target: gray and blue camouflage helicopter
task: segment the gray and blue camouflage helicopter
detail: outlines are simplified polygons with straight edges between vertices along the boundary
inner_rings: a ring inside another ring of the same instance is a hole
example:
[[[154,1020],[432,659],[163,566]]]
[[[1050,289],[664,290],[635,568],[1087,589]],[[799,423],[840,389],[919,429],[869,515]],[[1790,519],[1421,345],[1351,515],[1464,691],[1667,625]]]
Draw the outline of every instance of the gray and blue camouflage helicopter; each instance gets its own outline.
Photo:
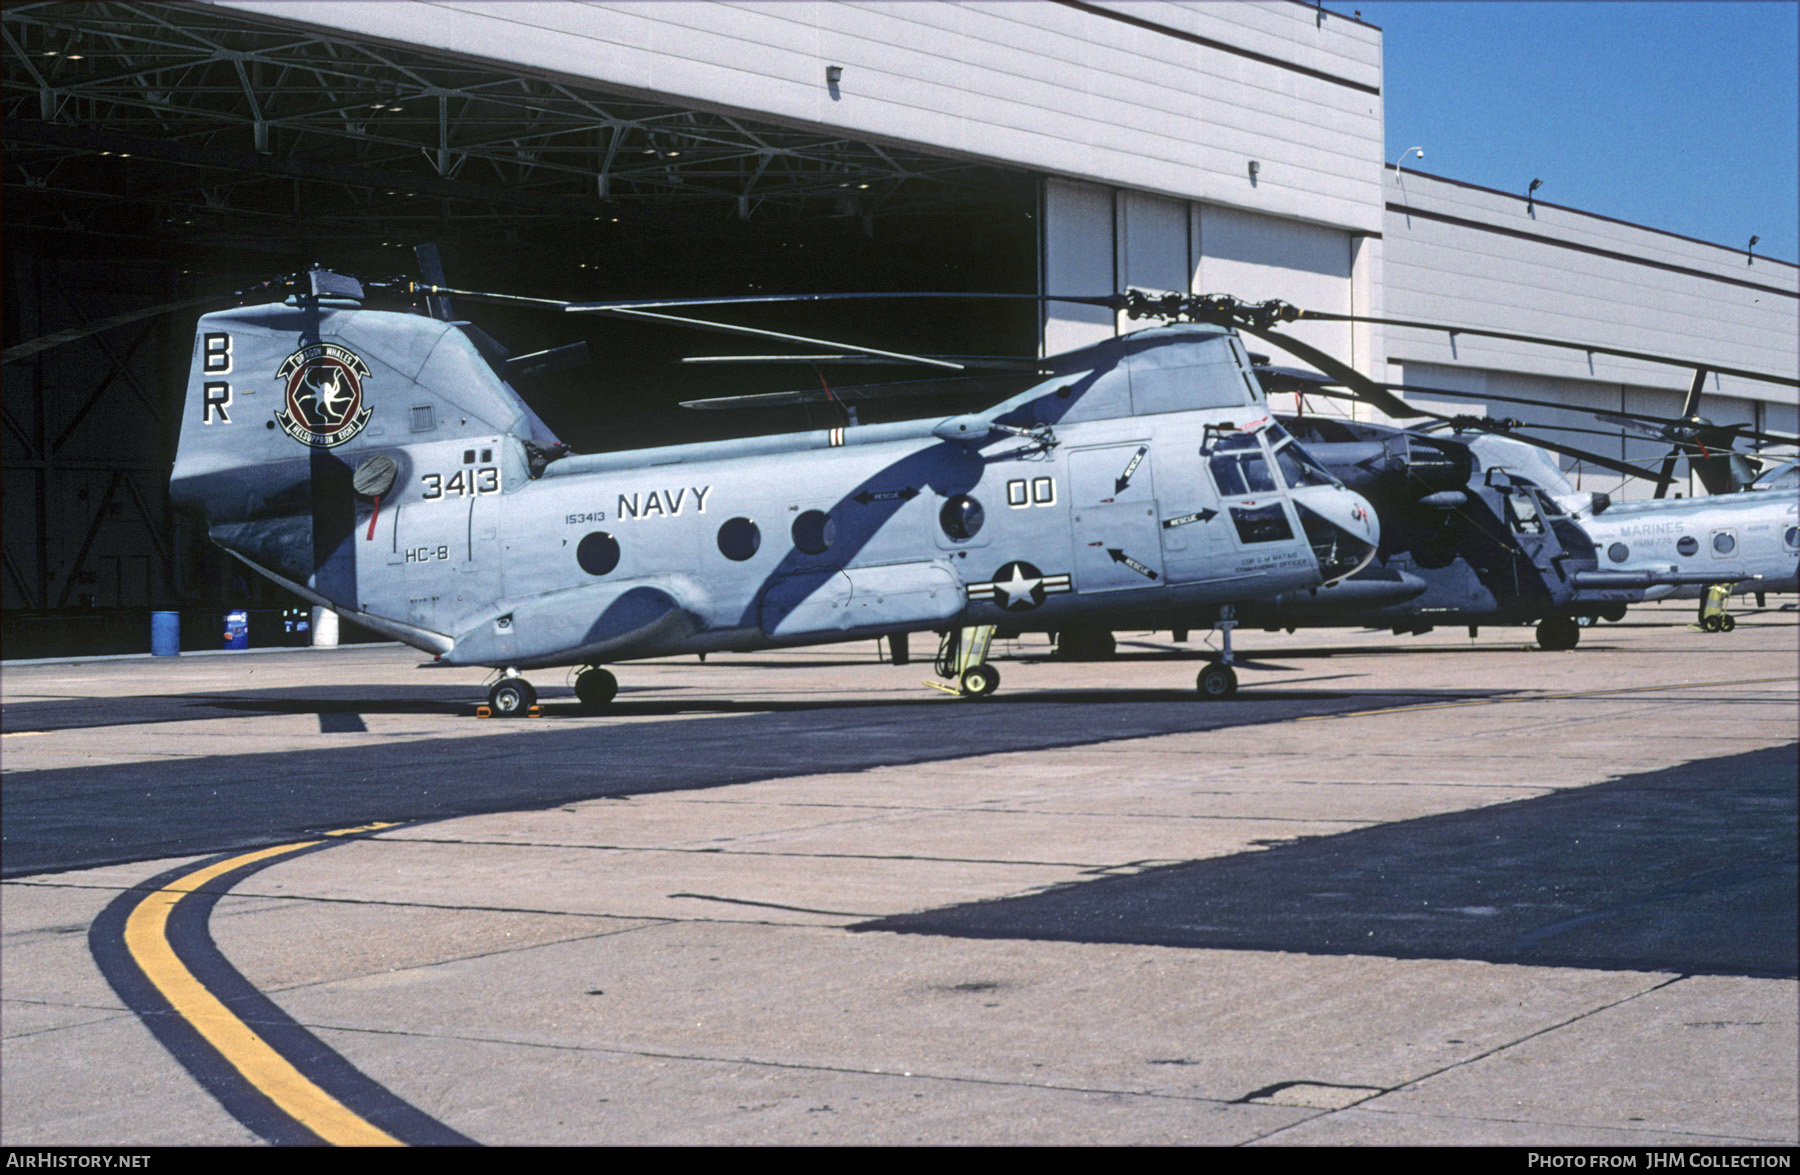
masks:
[[[1231,697],[1237,685],[1228,650],[1233,604],[1344,580],[1372,559],[1381,535],[1373,509],[1316,462],[1274,422],[1238,330],[1267,331],[1273,313],[1214,298],[1204,320],[1155,326],[1040,361],[1042,379],[983,411],[938,418],[593,455],[571,455],[512,387],[513,375],[560,362],[555,352],[513,358],[450,310],[452,296],[689,325],[958,371],[964,365],[672,315],[669,308],[769,298],[646,303],[566,303],[448,290],[440,284],[370,283],[316,268],[286,284],[280,300],[206,314],[199,320],[172,483],[174,501],[203,515],[212,540],[294,594],[450,663],[498,669],[489,704],[502,716],[526,713],[537,697],[522,671],[576,665],[575,692],[588,707],[604,706],[618,689],[608,664],[640,658],[950,630],[961,633],[956,694],[991,695],[1000,680],[985,654],[994,629],[1030,617],[1033,628],[1219,613],[1228,653],[1198,673],[1201,698]],[[1071,299],[1115,306],[1139,317],[1181,317],[1143,294]],[[1282,471],[1279,478],[1215,482],[1220,462]]]
[[[1296,411],[1308,392],[1367,400],[1394,416],[1430,419],[1426,425],[1403,428],[1311,414],[1276,415],[1312,457],[1377,508],[1383,534],[1374,560],[1331,586],[1273,594],[1232,605],[1225,618],[1266,627],[1391,627],[1396,634],[1426,632],[1438,625],[1536,625],[1539,645],[1552,651],[1576,647],[1583,626],[1598,618],[1621,619],[1628,603],[1703,595],[1702,624],[1710,630],[1733,626],[1718,604],[1725,592],[1791,591],[1796,562],[1791,500],[1768,496],[1734,504],[1720,498],[1664,500],[1677,458],[1685,456],[1715,495],[1745,486],[1750,459],[1731,448],[1737,438],[1791,445],[1796,438],[1707,421],[1696,410],[1708,369],[1698,369],[1680,419],[1600,413],[1595,415],[1673,443],[1659,472],[1532,434],[1520,420],[1439,413],[1396,401],[1393,392],[1456,398],[1466,392],[1377,384],[1267,326],[1306,317],[1480,334],[1680,366],[1687,361],[1558,340],[1413,322],[1310,312],[1277,303],[1248,306],[1223,298],[1137,292],[1136,299],[1166,317],[1186,316],[1255,333],[1323,370],[1274,367],[1264,355],[1250,356],[1267,395],[1297,392]],[[923,380],[692,401],[694,408],[744,408],[830,401],[853,413],[858,401],[966,390],[982,395],[1037,375],[1028,362],[1024,372],[1010,376]],[[1657,484],[1658,502],[1622,504],[1597,523],[1612,503],[1609,495],[1574,492],[1549,452]],[[1115,646],[1110,630],[1073,622],[1056,631],[1059,654],[1077,658],[1108,657]],[[1259,459],[1240,463],[1222,452],[1209,458],[1214,485],[1273,485],[1277,475]],[[1649,561],[1630,559],[1618,536],[1667,532],[1670,550]],[[1678,542],[1677,529],[1707,529],[1713,547],[1696,560],[1693,537]],[[1157,628],[1170,618],[1147,611],[1130,617],[1130,628]],[[1179,642],[1187,625],[1218,619],[1189,613],[1170,623]],[[1796,386],[1795,378],[1718,368],[1734,375]],[[1513,397],[1482,397],[1548,408],[1558,405]],[[1731,517],[1711,519],[1714,506]]]

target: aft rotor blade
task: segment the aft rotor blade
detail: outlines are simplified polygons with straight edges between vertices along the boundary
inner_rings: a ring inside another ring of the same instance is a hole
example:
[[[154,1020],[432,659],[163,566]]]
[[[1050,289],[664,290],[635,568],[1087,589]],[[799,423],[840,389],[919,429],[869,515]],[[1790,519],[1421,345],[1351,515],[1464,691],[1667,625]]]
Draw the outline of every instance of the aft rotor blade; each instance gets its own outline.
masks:
[[[1695,368],[1695,360],[1674,358],[1629,350],[1529,335],[1434,323],[1308,310],[1300,311],[1300,317],[1305,320],[1356,322],[1425,330],[1535,344],[1582,351],[1682,368]],[[1800,388],[1800,378],[1726,367],[1708,363],[1703,370],[1707,372]]]
[[[1036,373],[1016,375],[982,376],[833,387],[829,392],[821,388],[695,400],[682,402],[680,407],[696,410],[718,410],[781,407],[838,400],[863,402],[912,397],[956,396],[981,396],[1002,400],[1028,387],[1037,377]]]
[[[167,303],[110,317],[99,321],[45,335],[7,348],[0,355],[0,365],[9,364],[57,347],[110,329],[162,315],[170,314],[236,298],[235,294],[208,296]]]
[[[1660,498],[1664,497],[1669,485],[1673,483],[1673,470],[1680,453],[1680,448],[1676,447],[1669,452],[1664,459],[1659,475],[1662,480],[1653,497]]]
[[[637,309],[581,307],[570,305],[565,309],[597,313],[618,317],[654,321],[723,333],[744,335],[824,348],[840,352],[850,351],[877,356],[900,362],[958,371],[964,370],[963,365],[951,361],[855,346],[840,342],[795,335],[755,328],[663,314]]]

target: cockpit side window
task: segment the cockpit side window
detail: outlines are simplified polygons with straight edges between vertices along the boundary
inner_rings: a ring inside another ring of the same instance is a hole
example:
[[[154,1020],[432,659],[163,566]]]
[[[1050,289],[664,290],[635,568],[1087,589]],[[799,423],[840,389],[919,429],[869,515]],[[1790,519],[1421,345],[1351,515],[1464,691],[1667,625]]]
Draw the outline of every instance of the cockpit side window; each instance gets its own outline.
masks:
[[[1248,494],[1276,492],[1275,482],[1267,461],[1260,449],[1223,452],[1216,450],[1210,460],[1213,476],[1222,497],[1244,496]]]
[[[1521,534],[1540,535],[1544,533],[1544,525],[1537,508],[1535,501],[1528,493],[1512,492],[1505,495],[1509,520],[1514,531]]]

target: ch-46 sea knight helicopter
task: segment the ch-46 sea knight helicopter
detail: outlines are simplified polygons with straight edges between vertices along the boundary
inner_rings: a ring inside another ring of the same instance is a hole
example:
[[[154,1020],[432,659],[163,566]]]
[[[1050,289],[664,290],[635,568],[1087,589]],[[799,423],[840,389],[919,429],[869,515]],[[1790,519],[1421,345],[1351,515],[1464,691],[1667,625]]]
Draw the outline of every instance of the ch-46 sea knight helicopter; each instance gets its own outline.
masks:
[[[287,283],[279,300],[206,314],[199,320],[171,489],[176,503],[203,514],[212,539],[255,570],[301,597],[449,662],[498,669],[489,697],[497,714],[524,713],[536,699],[523,671],[577,665],[576,694],[587,706],[604,706],[618,686],[604,662],[954,629],[966,632],[957,693],[979,698],[999,684],[984,651],[994,628],[1032,616],[1035,627],[1111,623],[1113,617],[1202,615],[1245,600],[1335,583],[1368,563],[1380,538],[1375,513],[1276,426],[1235,326],[1267,329],[1255,311],[1156,326],[1045,359],[1032,385],[979,413],[595,455],[571,455],[512,388],[508,372],[556,361],[553,354],[510,358],[477,329],[453,319],[449,299],[473,298],[700,327],[954,371],[963,365],[669,314],[669,308],[777,298],[579,304],[481,294],[406,281],[374,284],[316,268]],[[1286,470],[1284,480],[1216,486],[1207,468],[1221,454]],[[1227,658],[1199,671],[1201,698],[1231,696],[1237,680]],[[1151,318],[1163,308],[1136,294],[1073,298]]]
[[[1730,445],[1738,436],[1790,445],[1794,439],[1737,425],[1713,425],[1695,411],[1707,370],[1794,386],[1796,379],[1711,366],[1698,371],[1680,420],[1599,413],[1674,444],[1659,472],[1530,434],[1519,420],[1436,413],[1398,400],[1396,391],[1458,398],[1466,393],[1376,383],[1290,336],[1268,333],[1277,324],[1305,318],[1453,331],[1686,367],[1692,362],[1560,340],[1436,324],[1305,311],[1280,303],[1249,305],[1227,298],[1132,291],[1118,304],[1162,317],[1227,325],[1275,343],[1319,370],[1272,367],[1264,356],[1251,356],[1266,393],[1309,392],[1365,399],[1393,418],[1429,418],[1425,427],[1402,428],[1317,415],[1277,415],[1277,419],[1339,482],[1367,497],[1379,512],[1382,536],[1376,559],[1335,584],[1268,595],[1226,606],[1226,620],[1269,627],[1385,627],[1418,634],[1440,624],[1481,625],[1536,624],[1539,645],[1554,650],[1574,648],[1584,620],[1622,617],[1626,604],[1734,586],[1743,591],[1793,591],[1797,548],[1794,495],[1663,500],[1677,458],[1685,455],[1716,495],[1749,467]],[[1658,502],[1614,505],[1606,494],[1576,494],[1548,453],[1560,453],[1596,467],[1657,482]],[[926,380],[692,402],[693,407],[719,408],[926,394],[959,382]],[[1238,458],[1221,446],[1208,455],[1208,471],[1218,489],[1275,485],[1278,476],[1260,457]],[[1111,631],[1074,621],[1058,631],[1059,650],[1078,657],[1111,654]],[[1130,616],[1131,628],[1183,627],[1206,619],[1192,613],[1169,620],[1146,611]],[[1706,615],[1706,626],[1730,627],[1730,618]],[[1666,535],[1667,542],[1644,543],[1639,536]],[[983,390],[1005,384],[991,377],[979,382]]]

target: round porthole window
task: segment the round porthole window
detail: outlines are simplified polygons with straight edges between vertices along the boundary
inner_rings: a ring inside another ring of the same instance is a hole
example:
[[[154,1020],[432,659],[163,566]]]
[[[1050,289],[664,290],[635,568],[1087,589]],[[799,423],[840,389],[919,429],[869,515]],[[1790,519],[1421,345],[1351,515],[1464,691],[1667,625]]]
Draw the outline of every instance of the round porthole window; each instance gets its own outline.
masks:
[[[1683,536],[1677,541],[1676,548],[1679,554],[1685,556],[1696,555],[1698,548],[1697,540],[1691,536]]]
[[[618,543],[610,534],[603,532],[592,532],[585,536],[578,545],[576,554],[579,566],[590,575],[603,576],[616,568],[620,558],[620,548]]]
[[[754,522],[744,517],[735,517],[721,525],[718,535],[718,547],[722,554],[735,561],[745,561],[754,556],[760,548],[760,530]]]
[[[1784,538],[1784,544],[1789,550],[1800,549],[1800,527],[1794,526],[1790,526],[1785,533]]]
[[[1720,532],[1713,535],[1712,546],[1716,554],[1723,555],[1731,554],[1735,549],[1736,544],[1734,536],[1729,532]]]
[[[1608,558],[1615,563],[1624,563],[1629,557],[1629,548],[1625,543],[1614,542],[1608,549]]]
[[[815,555],[825,553],[835,540],[836,523],[829,514],[818,510],[809,510],[800,514],[794,521],[791,532],[794,546],[804,554]]]
[[[940,511],[940,524],[945,534],[954,540],[963,541],[973,538],[981,529],[985,519],[984,509],[977,500],[967,494],[958,494],[948,499]]]

